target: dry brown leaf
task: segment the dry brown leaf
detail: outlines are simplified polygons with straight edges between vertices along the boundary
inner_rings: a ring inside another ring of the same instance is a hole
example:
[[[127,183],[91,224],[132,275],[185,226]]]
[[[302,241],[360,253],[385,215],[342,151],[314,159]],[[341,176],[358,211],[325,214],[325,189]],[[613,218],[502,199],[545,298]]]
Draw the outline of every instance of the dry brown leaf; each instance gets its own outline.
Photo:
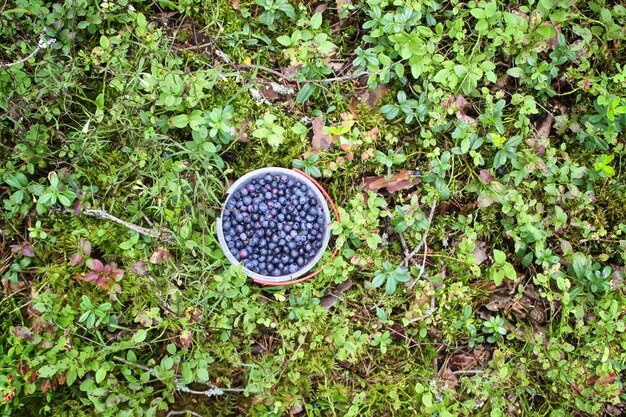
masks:
[[[231,3],[231,7],[235,10],[240,10],[240,4],[239,0],[231,0],[230,3]]]
[[[313,15],[317,13],[321,13],[325,12],[328,8],[328,4],[326,3],[319,3],[314,9],[312,13],[312,15]]]
[[[337,10],[339,17],[340,21],[344,19],[341,19],[341,15],[346,5],[350,5],[352,4],[352,0],[336,0]]]
[[[415,171],[405,170],[393,174],[388,178],[381,176],[368,177],[364,178],[362,186],[364,191],[378,191],[385,188],[390,193],[394,193],[403,190],[410,189],[420,183],[420,178],[414,177]]]
[[[488,259],[488,257],[486,249],[486,243],[482,241],[476,241],[475,246],[475,248],[473,252],[476,262],[477,265],[481,265],[484,261]]]
[[[381,100],[389,93],[389,88],[385,85],[379,84],[376,89],[372,90],[366,87],[358,89],[357,90],[351,102],[349,107],[352,114],[356,117],[358,113],[358,106],[363,104],[368,106],[371,108],[377,108],[380,104]]]
[[[454,367],[457,370],[466,370],[471,368],[477,365],[477,361],[475,357],[469,354],[465,353],[460,353],[454,355],[450,357],[448,364],[450,367]]]
[[[321,298],[320,302],[320,306],[328,310],[332,307],[345,291],[352,287],[353,283],[349,280],[348,280],[336,286],[334,290],[329,294]]]
[[[313,134],[312,145],[314,150],[319,151],[327,150],[331,147],[333,139],[332,136],[325,133],[324,129],[325,127],[321,116],[318,116],[312,120],[313,130]]]

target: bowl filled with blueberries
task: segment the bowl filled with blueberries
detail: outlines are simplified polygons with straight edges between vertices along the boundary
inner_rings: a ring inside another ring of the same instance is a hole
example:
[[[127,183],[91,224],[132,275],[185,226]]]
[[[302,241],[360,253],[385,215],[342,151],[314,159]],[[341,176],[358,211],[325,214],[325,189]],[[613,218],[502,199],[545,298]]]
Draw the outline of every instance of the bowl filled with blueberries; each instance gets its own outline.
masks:
[[[318,187],[305,175],[297,171],[276,167],[260,169],[247,173],[231,185],[220,216],[217,221],[217,232],[220,245],[227,258],[232,264],[241,264],[245,274],[260,283],[275,284],[286,283],[304,275],[318,263],[327,247],[330,239],[330,212],[324,196]]]

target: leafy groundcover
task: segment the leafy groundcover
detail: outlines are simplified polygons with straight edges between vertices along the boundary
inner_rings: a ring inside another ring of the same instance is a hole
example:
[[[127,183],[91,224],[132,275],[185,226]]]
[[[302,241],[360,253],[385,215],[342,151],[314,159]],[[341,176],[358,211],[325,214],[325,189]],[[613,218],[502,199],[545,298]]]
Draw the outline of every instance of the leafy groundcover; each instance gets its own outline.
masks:
[[[339,0],[330,3],[281,0],[58,0],[10,0],[0,5],[0,414],[8,416],[239,416],[535,416],[624,416],[626,210],[626,7],[616,1],[533,1]],[[288,287],[264,287],[253,283],[226,260],[217,242],[215,224],[228,184],[250,170],[268,166],[295,167],[318,179],[339,207],[340,219],[333,220],[331,246],[319,264],[324,270],[312,280]]]

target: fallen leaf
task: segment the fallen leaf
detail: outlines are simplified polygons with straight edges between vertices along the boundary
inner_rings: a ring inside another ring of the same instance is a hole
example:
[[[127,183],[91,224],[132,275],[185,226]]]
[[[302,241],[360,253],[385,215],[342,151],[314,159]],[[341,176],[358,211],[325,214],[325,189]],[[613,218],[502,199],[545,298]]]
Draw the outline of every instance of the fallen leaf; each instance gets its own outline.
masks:
[[[23,339],[31,343],[37,343],[35,340],[35,336],[30,329],[27,328],[22,326],[17,326],[15,327],[14,327],[12,332],[14,336],[20,339]]]
[[[488,259],[488,257],[486,249],[486,243],[482,241],[476,241],[475,246],[475,248],[473,252],[476,262],[477,265],[481,265],[484,261]]]
[[[366,105],[370,108],[373,109],[377,108],[384,97],[389,93],[389,88],[385,85],[379,84],[376,89],[372,90],[368,87],[364,87],[357,90],[349,106],[350,111],[356,118],[358,111],[358,105]]]
[[[240,4],[239,0],[231,0],[230,3],[231,3],[231,7],[235,10],[240,10]]]
[[[70,266],[76,266],[80,264],[84,261],[83,255],[80,253],[76,253],[71,257],[69,262]]]
[[[181,333],[179,337],[179,341],[180,341],[182,347],[187,348],[189,348],[191,344],[192,338],[192,332],[188,329],[184,329]]]
[[[483,181],[483,182],[487,184],[494,180],[492,174],[488,171],[484,169],[481,169],[479,172],[480,177]]]
[[[147,263],[142,261],[138,261],[130,265],[130,270],[137,275],[143,277],[148,275],[149,271],[149,267]]]
[[[327,150],[331,147],[333,139],[332,136],[325,133],[324,129],[325,127],[321,116],[318,116],[313,119],[312,123],[313,127],[313,136],[312,145],[314,150],[319,151]]]
[[[320,302],[320,306],[328,310],[333,306],[343,293],[353,286],[353,282],[348,280],[336,286],[334,290],[329,294],[321,298]]]
[[[415,176],[416,171],[404,170],[393,174],[387,178],[386,176],[377,176],[364,178],[362,186],[364,191],[377,191],[381,189],[387,189],[388,193],[393,193],[412,188],[421,182],[420,178]]]
[[[150,262],[154,264],[161,264],[161,263],[169,261],[173,259],[173,256],[169,253],[167,249],[163,247],[159,247],[151,254],[150,258]]]
[[[312,13],[312,15],[314,15],[318,13],[322,13],[326,11],[328,8],[328,4],[326,3],[319,3],[315,8]]]

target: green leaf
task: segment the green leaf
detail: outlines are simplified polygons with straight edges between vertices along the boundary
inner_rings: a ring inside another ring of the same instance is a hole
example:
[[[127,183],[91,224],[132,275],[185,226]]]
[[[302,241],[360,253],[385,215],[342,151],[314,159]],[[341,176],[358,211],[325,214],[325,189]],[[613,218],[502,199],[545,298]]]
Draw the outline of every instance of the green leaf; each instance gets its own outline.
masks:
[[[209,374],[207,368],[203,367],[201,367],[197,369],[196,372],[197,377],[200,382],[205,382],[209,380]]]
[[[106,376],[107,372],[107,370],[101,367],[102,368],[99,368],[95,375],[95,380],[98,384],[102,382]]]
[[[321,25],[323,20],[322,15],[321,13],[317,13],[313,15],[310,21],[311,28],[315,30],[319,29]]]
[[[101,47],[106,49],[110,47],[110,42],[108,38],[106,36],[102,35],[100,39],[100,45]]]
[[[411,277],[407,268],[402,267],[398,267],[395,272],[394,275],[395,279],[400,282],[407,282],[409,281]]]
[[[183,383],[188,384],[194,382],[194,375],[190,365],[188,362],[186,362],[182,364],[182,377]]]
[[[147,335],[147,330],[143,329],[140,329],[133,335],[132,340],[133,343],[138,344],[142,342],[146,339]]]
[[[291,37],[285,35],[281,35],[276,38],[276,41],[282,45],[287,47],[291,45]]]
[[[189,116],[185,114],[180,114],[182,115],[177,115],[170,118],[168,122],[170,126],[173,126],[177,128],[184,128],[188,125],[189,121]]]
[[[520,78],[524,73],[523,69],[519,67],[514,67],[507,70],[507,74],[515,78]]]
[[[396,63],[395,67],[394,67],[397,77],[402,78],[404,77],[405,71],[404,66],[400,63]]]
[[[138,13],[136,19],[136,20],[138,27],[143,28],[147,27],[147,22],[146,18],[142,13]]]
[[[76,381],[77,377],[77,371],[75,367],[72,367],[67,371],[66,376],[66,382],[67,386],[71,386]]]
[[[38,373],[39,377],[44,378],[48,378],[52,376],[57,372],[56,368],[53,367],[49,365],[46,365],[39,368]]]
[[[580,253],[575,253],[571,264],[575,274],[577,278],[581,279],[586,276],[587,266],[587,258],[584,254]]]
[[[386,292],[388,295],[392,295],[395,293],[397,286],[397,282],[395,279],[391,278],[392,279],[387,279],[386,286]]]
[[[517,274],[512,264],[507,262],[504,264],[503,271],[504,275],[511,280],[514,281],[517,279]]]
[[[506,254],[500,250],[494,249],[493,253],[494,261],[498,264],[503,264],[506,260]]]
[[[384,283],[386,276],[384,273],[377,273],[375,276],[374,280],[372,282],[372,287],[376,288],[380,287]]]
[[[556,30],[552,24],[542,24],[537,30],[538,33],[544,38],[549,39],[555,37],[557,34]]]
[[[433,403],[432,393],[428,392],[422,396],[422,404],[428,408],[432,407]]]

